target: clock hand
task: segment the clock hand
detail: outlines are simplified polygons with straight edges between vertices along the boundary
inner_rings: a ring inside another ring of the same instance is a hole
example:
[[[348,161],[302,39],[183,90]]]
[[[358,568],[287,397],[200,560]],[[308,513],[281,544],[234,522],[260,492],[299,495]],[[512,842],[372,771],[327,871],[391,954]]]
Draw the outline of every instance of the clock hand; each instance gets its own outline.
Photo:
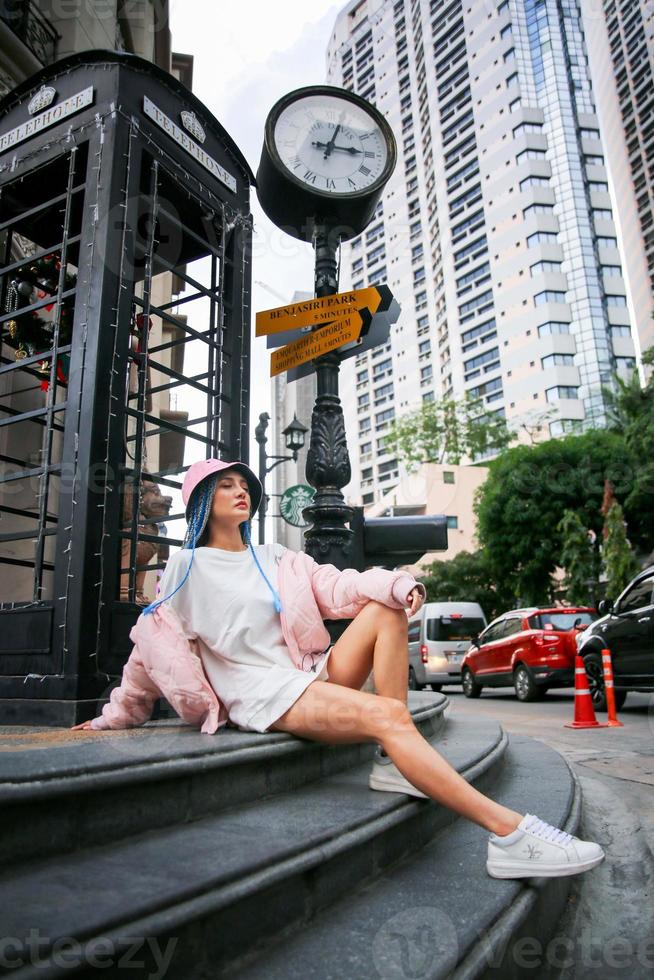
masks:
[[[363,151],[354,147],[346,147],[335,145],[331,149],[346,152],[350,154],[359,154]],[[319,148],[324,148],[328,146],[328,144],[318,141],[312,141],[312,146]]]
[[[341,123],[337,124],[331,137],[325,147],[324,157],[322,158],[326,159],[330,156],[335,143],[336,138],[338,133],[341,128]]]

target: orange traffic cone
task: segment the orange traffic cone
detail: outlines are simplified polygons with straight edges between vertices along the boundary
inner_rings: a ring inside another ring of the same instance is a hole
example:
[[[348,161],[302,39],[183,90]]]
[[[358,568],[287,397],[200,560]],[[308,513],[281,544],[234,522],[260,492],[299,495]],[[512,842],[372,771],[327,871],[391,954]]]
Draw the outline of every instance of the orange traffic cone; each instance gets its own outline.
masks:
[[[575,714],[573,723],[568,723],[563,727],[581,728],[608,727],[597,722],[594,711],[583,658],[577,653],[575,660]]]
[[[614,683],[610,650],[606,648],[602,650],[603,668],[608,718],[607,727],[624,727],[622,723],[617,719],[617,715],[615,702]]]

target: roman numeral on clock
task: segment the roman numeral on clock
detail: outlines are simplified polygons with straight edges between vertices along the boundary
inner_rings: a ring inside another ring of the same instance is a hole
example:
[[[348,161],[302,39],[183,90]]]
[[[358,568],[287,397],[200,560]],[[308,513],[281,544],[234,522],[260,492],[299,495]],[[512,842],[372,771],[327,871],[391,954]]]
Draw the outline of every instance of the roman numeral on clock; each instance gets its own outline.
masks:
[[[374,151],[369,151],[365,150],[364,153],[364,157],[367,158],[374,158],[376,155]]]
[[[304,175],[304,180],[311,183],[315,184],[317,174],[309,170],[307,170]]]
[[[371,170],[367,167],[365,165],[361,165],[360,169],[359,167],[359,172],[363,174],[364,176],[368,176],[371,172]]]
[[[353,189],[357,189],[357,185],[354,180],[350,177],[348,177],[348,183],[349,187]]]
[[[326,189],[336,189],[335,179],[327,177],[326,179],[325,177],[326,183]]]

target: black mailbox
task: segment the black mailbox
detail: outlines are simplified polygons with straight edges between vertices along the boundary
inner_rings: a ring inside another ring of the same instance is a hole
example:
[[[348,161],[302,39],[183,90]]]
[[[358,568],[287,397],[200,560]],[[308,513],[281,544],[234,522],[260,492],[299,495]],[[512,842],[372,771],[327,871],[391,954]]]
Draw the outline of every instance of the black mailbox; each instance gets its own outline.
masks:
[[[371,566],[394,568],[400,565],[415,564],[426,552],[446,550],[448,546],[447,517],[438,515],[374,518],[364,519],[362,508],[356,508],[351,526],[354,533],[355,547],[353,551],[353,566],[361,569]]]

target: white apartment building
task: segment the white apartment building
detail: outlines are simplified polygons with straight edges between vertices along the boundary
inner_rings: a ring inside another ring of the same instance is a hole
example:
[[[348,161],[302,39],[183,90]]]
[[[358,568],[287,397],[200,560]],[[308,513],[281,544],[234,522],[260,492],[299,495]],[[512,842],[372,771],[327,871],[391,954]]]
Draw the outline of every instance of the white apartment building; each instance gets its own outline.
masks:
[[[369,506],[400,480],[400,466],[384,447],[390,419],[439,396],[479,395],[487,413],[500,413],[518,427],[522,420],[550,412],[549,434],[603,424],[605,407],[601,390],[615,370],[631,370],[636,363],[627,296],[615,226],[601,134],[593,96],[579,5],[571,0],[353,0],[338,14],[327,50],[327,81],[354,91],[373,102],[388,118],[398,141],[398,164],[368,231],[344,247],[341,289],[387,281],[403,309],[389,343],[342,364],[341,385],[353,474],[349,498]]]

